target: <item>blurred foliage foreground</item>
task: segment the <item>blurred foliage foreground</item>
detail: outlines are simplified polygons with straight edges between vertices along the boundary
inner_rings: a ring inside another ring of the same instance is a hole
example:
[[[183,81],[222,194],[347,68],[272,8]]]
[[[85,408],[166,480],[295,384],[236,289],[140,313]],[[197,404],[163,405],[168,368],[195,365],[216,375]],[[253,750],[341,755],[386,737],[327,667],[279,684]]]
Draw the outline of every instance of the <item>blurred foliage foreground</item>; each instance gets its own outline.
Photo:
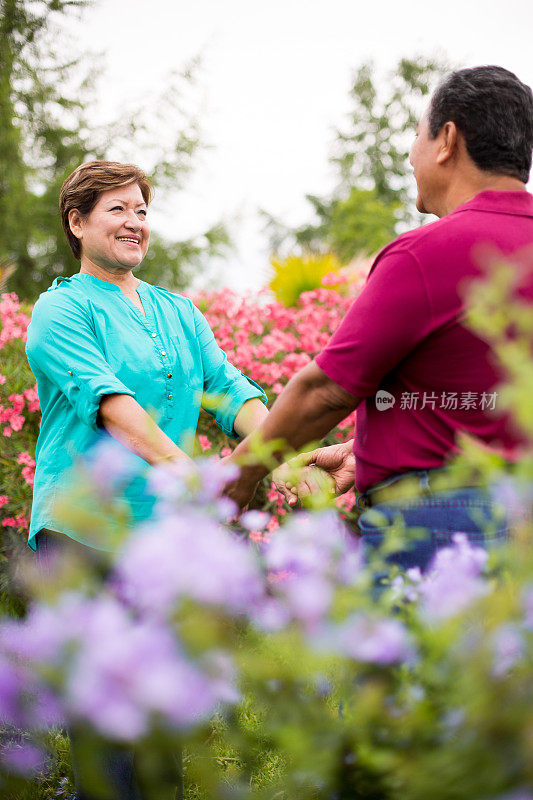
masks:
[[[180,470],[158,467],[149,472],[150,487],[158,499],[155,519],[128,537],[126,528],[116,553],[83,563],[75,552],[58,554],[47,578],[38,580],[32,559],[17,574],[20,593],[36,597],[18,617],[6,615],[0,627],[0,714],[5,722],[0,764],[3,797],[51,797],[51,776],[61,782],[53,787],[58,797],[72,790],[68,773],[58,778],[58,726],[67,723],[79,731],[81,760],[98,793],[105,781],[98,768],[98,755],[105,746],[136,747],[142,778],[153,798],[164,798],[173,754],[183,751],[189,798],[234,798],[444,800],[525,800],[533,797],[533,564],[531,508],[532,448],[526,448],[511,472],[498,455],[465,441],[462,468],[485,475],[512,513],[513,537],[490,555],[458,535],[453,546],[440,551],[428,573],[400,573],[385,562],[390,541],[366,562],[360,543],[325,499],[314,508],[287,515],[278,530],[269,532],[270,515],[254,509],[230,525],[234,509],[219,493],[229,470],[212,457]],[[490,282],[476,285],[471,323],[490,339],[510,378],[501,396],[530,441],[533,437],[531,348],[533,325],[524,290],[532,271],[492,261]],[[82,490],[92,498],[93,522],[112,513],[114,495],[130,472],[125,453],[102,443],[83,472]],[[66,503],[61,512],[84,530],[88,520]],[[394,544],[415,534],[397,527]],[[384,575],[380,591],[376,591],[376,573]]]

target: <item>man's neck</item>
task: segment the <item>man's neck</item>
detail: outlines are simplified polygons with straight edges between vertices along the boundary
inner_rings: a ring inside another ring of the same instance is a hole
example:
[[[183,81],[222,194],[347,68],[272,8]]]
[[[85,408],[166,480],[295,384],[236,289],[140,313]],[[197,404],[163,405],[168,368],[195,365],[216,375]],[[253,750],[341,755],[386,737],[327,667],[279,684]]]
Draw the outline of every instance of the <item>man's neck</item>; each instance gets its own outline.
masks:
[[[472,199],[481,192],[488,191],[527,191],[524,183],[518,179],[508,176],[488,173],[484,174],[476,170],[476,174],[460,178],[449,186],[448,191],[442,200],[437,216],[442,217],[450,213],[460,206]]]

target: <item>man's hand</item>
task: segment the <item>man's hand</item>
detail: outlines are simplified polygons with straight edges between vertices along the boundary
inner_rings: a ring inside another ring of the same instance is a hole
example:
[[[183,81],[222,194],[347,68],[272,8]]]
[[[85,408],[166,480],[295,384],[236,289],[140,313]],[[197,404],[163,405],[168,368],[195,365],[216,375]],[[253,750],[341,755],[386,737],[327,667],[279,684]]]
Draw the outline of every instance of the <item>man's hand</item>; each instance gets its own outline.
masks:
[[[299,458],[304,458],[309,470],[313,467],[318,467],[328,473],[333,478],[336,495],[341,495],[353,487],[355,475],[355,457],[353,453],[353,439],[346,443],[319,448],[303,455]],[[299,498],[307,496],[317,490],[315,470],[302,473],[301,479],[296,491]]]

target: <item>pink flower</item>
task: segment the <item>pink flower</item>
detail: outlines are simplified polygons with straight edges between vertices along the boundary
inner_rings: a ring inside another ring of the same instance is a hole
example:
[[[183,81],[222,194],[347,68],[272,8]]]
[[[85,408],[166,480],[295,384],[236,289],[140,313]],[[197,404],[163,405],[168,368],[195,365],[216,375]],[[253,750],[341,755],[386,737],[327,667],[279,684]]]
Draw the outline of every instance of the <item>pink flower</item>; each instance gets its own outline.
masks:
[[[6,495],[0,495],[0,507],[1,507],[8,503],[9,499],[10,498]]]
[[[296,577],[296,573],[292,571],[288,570],[279,570],[277,571],[270,571],[268,574],[268,581],[273,584],[276,584],[290,579]]]
[[[12,432],[10,428],[9,427],[5,427],[3,430],[3,435],[8,438],[11,437]]]
[[[5,384],[6,380],[6,376],[2,375],[0,375],[0,385],[1,385]]]
[[[12,402],[14,412],[19,415],[23,409],[25,404],[24,395],[20,394],[11,394],[8,399]]]
[[[233,452],[231,448],[227,446],[226,446],[221,449],[220,454],[222,458],[224,458],[230,456]]]
[[[266,527],[267,531],[271,532],[275,531],[280,528],[279,527],[279,520],[274,516],[272,516]]]
[[[202,450],[204,452],[208,450],[212,447],[212,443],[207,436],[201,434],[198,436],[198,440]]]
[[[40,411],[40,406],[36,386],[35,387],[24,390],[24,397],[26,400],[29,413]]]
[[[268,493],[267,494],[267,500],[270,502],[275,502],[279,499],[280,495],[280,494],[277,490],[274,483],[271,483],[271,487]]]
[[[17,464],[23,464],[30,467],[35,467],[36,463],[34,459],[30,455],[27,451],[22,451],[17,458]]]
[[[18,414],[13,414],[9,420],[11,427],[13,431],[20,431],[24,425],[25,419],[22,415]]]
[[[34,482],[35,472],[34,468],[27,466],[22,468],[22,475],[26,483],[32,487],[34,486]]]

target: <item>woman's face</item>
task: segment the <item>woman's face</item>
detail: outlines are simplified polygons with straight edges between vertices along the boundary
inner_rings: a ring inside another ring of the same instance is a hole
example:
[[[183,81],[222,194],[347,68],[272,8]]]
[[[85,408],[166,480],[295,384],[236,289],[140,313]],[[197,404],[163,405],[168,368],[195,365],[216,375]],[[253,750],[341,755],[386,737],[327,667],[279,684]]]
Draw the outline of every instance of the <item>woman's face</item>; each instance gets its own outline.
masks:
[[[70,224],[74,234],[80,239],[82,264],[85,258],[94,264],[110,271],[121,271],[125,269],[132,269],[139,265],[147,252],[150,231],[147,219],[147,207],[138,184],[134,183],[103,192],[87,217],[83,218],[76,212],[71,212]]]

